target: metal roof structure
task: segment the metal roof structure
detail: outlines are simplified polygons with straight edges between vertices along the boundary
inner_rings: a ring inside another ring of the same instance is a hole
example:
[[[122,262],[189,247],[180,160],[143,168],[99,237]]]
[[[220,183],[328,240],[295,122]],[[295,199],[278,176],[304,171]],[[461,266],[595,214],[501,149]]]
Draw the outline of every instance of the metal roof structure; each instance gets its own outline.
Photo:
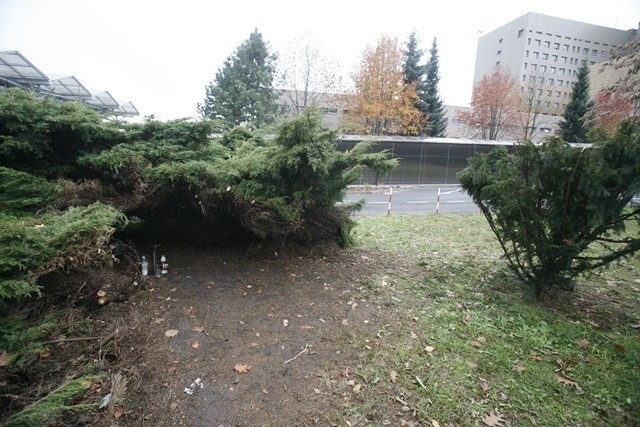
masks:
[[[48,90],[53,94],[63,97],[73,99],[92,99],[92,94],[75,76],[71,75],[66,76],[62,75],[58,76],[54,75],[50,75],[51,79],[51,84],[45,87],[44,90]]]
[[[140,114],[130,101],[120,103],[107,91],[89,91],[74,75],[47,75],[37,68],[18,51],[0,51],[0,86],[10,86],[33,90],[40,94],[51,95],[62,100],[82,102],[102,111],[110,112],[118,116],[135,116]]]
[[[50,82],[48,77],[17,51],[4,51],[0,53],[0,78],[8,80],[14,81],[21,86],[38,85],[48,85]]]
[[[139,113],[136,107],[129,101],[125,102],[119,102],[119,107],[116,111],[116,115],[126,116],[130,117],[139,115]]]
[[[89,104],[99,109],[114,110],[119,108],[119,104],[111,94],[107,91],[94,91],[91,98],[86,101]]]

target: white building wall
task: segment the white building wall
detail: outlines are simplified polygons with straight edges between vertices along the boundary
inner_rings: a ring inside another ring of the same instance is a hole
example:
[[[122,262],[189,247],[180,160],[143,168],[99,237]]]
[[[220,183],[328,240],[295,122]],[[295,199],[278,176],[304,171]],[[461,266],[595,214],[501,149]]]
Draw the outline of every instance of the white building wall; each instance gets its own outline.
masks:
[[[611,49],[626,42],[638,32],[634,29],[626,31],[533,13],[528,13],[481,37],[478,41],[474,79],[474,84],[487,74],[491,73],[497,65],[509,70],[520,83],[522,90],[532,87],[541,88],[546,92],[550,89],[553,99],[546,100],[543,112],[559,116],[568,102],[576,79],[577,71],[583,64],[592,65],[608,60]]]

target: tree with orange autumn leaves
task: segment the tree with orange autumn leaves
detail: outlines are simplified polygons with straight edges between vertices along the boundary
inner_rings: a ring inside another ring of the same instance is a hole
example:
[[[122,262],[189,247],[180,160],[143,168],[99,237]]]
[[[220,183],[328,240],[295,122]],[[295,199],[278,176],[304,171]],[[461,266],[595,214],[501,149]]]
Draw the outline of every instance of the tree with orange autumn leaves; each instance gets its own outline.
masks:
[[[506,70],[496,67],[492,73],[484,76],[480,81],[475,84],[472,95],[471,110],[465,111],[459,111],[456,115],[456,119],[461,121],[468,130],[471,137],[486,140],[499,140],[508,135],[513,135],[519,125],[518,109],[521,101],[517,90],[518,84],[514,77]]]
[[[370,135],[417,135],[422,127],[423,116],[416,106],[417,97],[415,85],[405,85],[403,72],[404,56],[397,39],[382,35],[379,39],[375,47],[368,46],[363,53],[358,70],[352,76],[354,82],[355,90],[344,98],[345,109],[347,110],[345,126],[352,132]]]

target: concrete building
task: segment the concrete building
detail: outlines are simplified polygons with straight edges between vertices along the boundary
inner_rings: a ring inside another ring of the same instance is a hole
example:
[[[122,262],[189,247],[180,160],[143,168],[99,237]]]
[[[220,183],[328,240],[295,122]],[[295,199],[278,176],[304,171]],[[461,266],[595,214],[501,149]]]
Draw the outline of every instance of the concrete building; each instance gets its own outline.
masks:
[[[550,115],[561,115],[569,100],[578,70],[582,65],[594,65],[608,60],[611,49],[626,42],[638,33],[636,29],[622,30],[595,25],[534,13],[528,13],[481,37],[478,41],[474,79],[474,84],[499,66],[510,71],[520,83],[520,91],[534,91],[541,96],[538,99],[540,111]]]

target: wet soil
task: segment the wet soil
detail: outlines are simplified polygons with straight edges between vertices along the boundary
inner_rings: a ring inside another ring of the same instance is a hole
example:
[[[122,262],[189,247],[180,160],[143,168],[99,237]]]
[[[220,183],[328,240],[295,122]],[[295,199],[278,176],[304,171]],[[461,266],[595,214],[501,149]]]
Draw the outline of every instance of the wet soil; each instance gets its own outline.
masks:
[[[116,419],[102,419],[106,424],[158,426],[246,426],[333,425],[350,399],[358,399],[357,393],[343,393],[331,386],[360,362],[355,346],[345,345],[356,330],[359,336],[374,336],[385,312],[378,303],[357,298],[357,289],[383,276],[389,260],[364,251],[327,248],[310,250],[255,247],[241,250],[182,247],[162,248],[169,261],[169,273],[160,277],[150,276],[142,284],[145,289],[135,294],[125,305],[131,308],[123,313],[119,362],[112,367],[128,378],[128,389]],[[191,394],[184,392],[198,377],[202,383],[202,389],[196,386]],[[395,270],[408,262],[400,259],[394,261]]]

